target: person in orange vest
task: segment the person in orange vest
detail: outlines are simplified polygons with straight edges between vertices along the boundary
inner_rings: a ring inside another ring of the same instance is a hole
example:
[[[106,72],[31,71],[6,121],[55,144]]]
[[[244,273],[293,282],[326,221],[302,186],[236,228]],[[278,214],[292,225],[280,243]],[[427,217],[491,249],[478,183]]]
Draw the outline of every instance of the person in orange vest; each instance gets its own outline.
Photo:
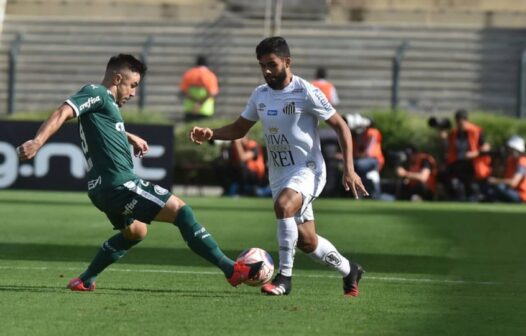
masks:
[[[432,155],[424,152],[418,152],[414,146],[410,145],[404,151],[407,158],[408,164],[407,168],[400,165],[396,167],[396,173],[400,180],[399,188],[397,194],[397,199],[410,200],[433,200],[436,191],[437,165],[436,161]]]
[[[327,70],[323,67],[318,67],[315,74],[315,79],[312,83],[315,87],[319,88],[326,97],[329,102],[334,106],[339,105],[339,99],[337,91],[335,87],[331,82],[327,80]]]
[[[219,174],[223,182],[224,194],[230,196],[243,195],[252,196],[256,195],[261,196],[265,196],[264,190],[268,183],[264,153],[262,146],[257,142],[245,136],[245,137],[230,142],[228,150],[226,165],[220,170]]]
[[[364,117],[359,114],[349,114],[345,116],[349,127],[352,131],[353,139],[353,147],[354,167],[356,172],[360,177],[364,183],[364,185],[373,199],[379,199],[381,195],[380,177],[379,173],[383,167],[385,161],[382,149],[382,134],[373,124],[371,119]]]
[[[506,144],[507,153],[505,167],[503,177],[490,176],[487,183],[491,186],[490,191],[489,199],[492,200],[515,203],[522,203],[526,202],[526,168],[525,143],[524,139],[522,137],[515,135],[510,138]]]
[[[467,200],[474,201],[478,201],[481,196],[480,189],[480,184],[485,182],[491,174],[491,156],[484,154],[490,151],[490,145],[485,140],[482,129],[478,126],[468,121],[468,114],[466,110],[461,109],[455,112],[455,119],[457,127],[452,129],[449,134],[447,140],[446,165],[446,188],[454,199],[463,201]]]
[[[179,87],[183,96],[183,104],[184,120],[187,122],[212,117],[215,111],[215,98],[219,92],[218,79],[214,72],[209,69],[207,59],[203,56],[198,56],[196,60],[196,65],[185,72]]]

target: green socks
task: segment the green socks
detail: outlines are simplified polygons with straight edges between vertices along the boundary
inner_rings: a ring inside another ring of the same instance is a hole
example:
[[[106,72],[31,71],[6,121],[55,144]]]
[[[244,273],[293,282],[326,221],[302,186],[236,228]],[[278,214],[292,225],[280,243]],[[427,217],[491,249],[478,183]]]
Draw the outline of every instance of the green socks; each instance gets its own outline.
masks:
[[[214,239],[206,230],[206,229],[197,222],[190,206],[186,205],[179,210],[174,224],[178,227],[184,240],[192,251],[207,260],[221,269],[227,278],[230,278],[233,273],[233,269],[234,261],[229,258],[223,253]]]
[[[103,243],[100,249],[85,272],[80,275],[80,278],[88,288],[94,282],[97,275],[110,265],[124,256],[129,249],[140,242],[142,240],[130,240],[125,238],[120,232]]]

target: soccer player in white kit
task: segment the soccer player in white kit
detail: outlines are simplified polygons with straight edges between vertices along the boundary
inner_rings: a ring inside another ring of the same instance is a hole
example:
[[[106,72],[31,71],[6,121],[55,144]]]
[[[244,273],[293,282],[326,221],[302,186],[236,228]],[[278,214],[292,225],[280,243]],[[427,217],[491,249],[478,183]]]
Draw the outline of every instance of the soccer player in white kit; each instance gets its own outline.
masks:
[[[358,284],[364,271],[360,265],[351,262],[340,254],[333,244],[316,233],[312,203],[320,194],[326,182],[326,168],[321,152],[320,140],[317,127],[320,120],[324,121],[337,132],[344,159],[344,172],[342,182],[345,190],[351,191],[356,198],[360,195],[368,195],[359,176],[354,172],[351,131],[344,120],[334,109],[321,91],[305,80],[292,74],[290,52],[286,41],[281,37],[269,37],[260,42],[256,49],[256,55],[263,75],[267,84],[258,86],[253,92],[244,111],[235,122],[219,128],[193,127],[190,133],[190,140],[198,144],[212,139],[231,140],[242,138],[258,120],[262,121],[268,153],[269,178],[274,202],[274,209],[277,220],[277,234],[279,246],[279,272],[273,281],[262,286],[261,291],[269,295],[286,295],[290,293],[295,246],[316,260],[339,272],[343,278],[344,295],[355,296],[359,295]]]

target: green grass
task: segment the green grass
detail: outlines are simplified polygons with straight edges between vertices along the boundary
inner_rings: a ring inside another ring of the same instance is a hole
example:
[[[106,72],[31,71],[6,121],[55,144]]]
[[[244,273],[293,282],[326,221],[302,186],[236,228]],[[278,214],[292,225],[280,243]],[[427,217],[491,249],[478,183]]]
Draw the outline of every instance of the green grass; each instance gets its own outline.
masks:
[[[526,208],[522,206],[434,203],[385,203],[362,201],[322,199],[315,202],[318,232],[332,241],[342,253],[361,263],[368,270],[360,285],[361,297],[351,299],[342,297],[340,277],[298,252],[292,294],[287,297],[266,297],[259,294],[258,288],[243,286],[235,290],[225,282],[221,272],[190,253],[174,226],[158,223],[152,225],[147,239],[98,278],[98,289],[92,293],[74,293],[64,289],[68,279],[78,275],[87,265],[103,240],[113,234],[110,224],[83,193],[22,192],[0,191],[0,335],[339,335],[517,335],[525,333],[526,280]],[[256,246],[266,249],[276,258],[275,223],[270,199],[188,198],[198,217],[215,237],[227,255],[234,257],[247,247]]]

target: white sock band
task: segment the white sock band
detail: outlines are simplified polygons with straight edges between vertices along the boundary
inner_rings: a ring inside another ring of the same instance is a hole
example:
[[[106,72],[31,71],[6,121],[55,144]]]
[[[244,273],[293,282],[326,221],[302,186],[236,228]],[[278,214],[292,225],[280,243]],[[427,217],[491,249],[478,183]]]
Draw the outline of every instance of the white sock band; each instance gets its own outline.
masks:
[[[337,271],[344,277],[350,273],[350,265],[349,260],[342,256],[338,251],[333,244],[326,239],[318,235],[318,244],[315,250],[308,254],[311,258],[320,263],[324,264]]]
[[[293,216],[289,218],[279,219],[277,221],[277,234],[279,245],[279,269],[281,274],[287,276],[292,276],[292,271],[294,258],[295,248],[297,242],[298,236],[298,230],[296,222]]]

